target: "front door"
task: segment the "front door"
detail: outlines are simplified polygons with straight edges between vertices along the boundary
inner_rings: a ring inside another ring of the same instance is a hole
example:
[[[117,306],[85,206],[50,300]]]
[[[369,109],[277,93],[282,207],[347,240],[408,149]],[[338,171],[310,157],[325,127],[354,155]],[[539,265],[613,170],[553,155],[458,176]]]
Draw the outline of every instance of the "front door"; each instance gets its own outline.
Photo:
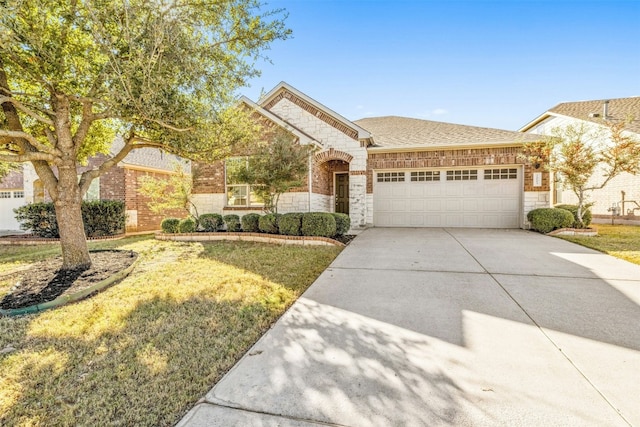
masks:
[[[341,173],[335,175],[335,212],[340,213],[349,214],[349,173]]]

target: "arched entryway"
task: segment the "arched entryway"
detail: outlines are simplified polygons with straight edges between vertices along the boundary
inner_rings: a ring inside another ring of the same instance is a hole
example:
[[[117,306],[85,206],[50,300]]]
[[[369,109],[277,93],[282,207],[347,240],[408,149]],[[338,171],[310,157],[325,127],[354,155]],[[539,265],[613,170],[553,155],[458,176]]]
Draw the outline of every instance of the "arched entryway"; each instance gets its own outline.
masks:
[[[347,153],[338,150],[330,149],[315,155],[313,189],[313,193],[329,196],[331,206],[327,206],[327,211],[350,214],[349,197],[350,193],[349,188],[350,187],[349,176],[350,163],[353,157]]]

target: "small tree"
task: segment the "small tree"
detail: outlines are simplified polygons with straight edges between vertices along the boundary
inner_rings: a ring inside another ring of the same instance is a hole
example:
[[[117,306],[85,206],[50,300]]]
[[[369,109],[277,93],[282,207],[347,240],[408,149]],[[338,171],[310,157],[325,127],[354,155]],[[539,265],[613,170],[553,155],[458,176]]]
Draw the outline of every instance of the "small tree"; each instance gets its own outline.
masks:
[[[235,179],[253,185],[253,191],[264,201],[264,210],[269,213],[277,213],[277,206],[281,194],[293,188],[301,186],[308,171],[308,163],[310,151],[309,146],[299,145],[289,133],[282,131],[275,133],[273,140],[260,146],[249,159],[246,166],[242,166],[237,170]]]
[[[574,193],[578,199],[577,220],[580,228],[584,227],[583,215],[588,207],[589,194],[594,190],[602,189],[615,177],[623,173],[640,174],[640,141],[624,132],[628,121],[605,121],[600,128],[584,124],[554,128],[549,136],[541,141],[525,144],[524,156],[532,163],[543,163],[549,171],[556,173],[562,180],[563,185]],[[594,176],[599,167],[602,172],[600,176]]]
[[[180,163],[175,163],[173,167],[173,173],[168,177],[159,178],[151,175],[146,175],[140,179],[139,193],[151,199],[147,204],[150,210],[157,214],[163,214],[168,210],[179,209],[183,210],[187,215],[192,215],[198,219],[198,213],[195,205],[192,200],[192,196],[193,180],[191,174],[185,171],[184,166]]]

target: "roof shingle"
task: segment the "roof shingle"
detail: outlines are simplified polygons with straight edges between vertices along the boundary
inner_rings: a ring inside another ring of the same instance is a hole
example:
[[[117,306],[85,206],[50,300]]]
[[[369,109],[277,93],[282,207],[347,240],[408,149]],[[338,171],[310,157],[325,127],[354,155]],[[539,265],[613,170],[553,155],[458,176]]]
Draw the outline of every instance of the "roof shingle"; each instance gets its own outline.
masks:
[[[602,123],[604,106],[604,100],[593,100],[589,101],[567,102],[559,104],[549,110],[549,112],[592,122],[598,123]],[[626,98],[609,99],[608,108],[608,120],[631,120],[626,127],[629,131],[640,133],[640,97],[630,97]],[[597,114],[599,117],[589,117],[593,113]]]
[[[355,123],[371,132],[375,147],[394,148],[423,148],[449,146],[453,148],[457,146],[508,145],[518,144],[539,139],[539,136],[530,135],[512,131],[448,123],[395,116],[356,119]]]

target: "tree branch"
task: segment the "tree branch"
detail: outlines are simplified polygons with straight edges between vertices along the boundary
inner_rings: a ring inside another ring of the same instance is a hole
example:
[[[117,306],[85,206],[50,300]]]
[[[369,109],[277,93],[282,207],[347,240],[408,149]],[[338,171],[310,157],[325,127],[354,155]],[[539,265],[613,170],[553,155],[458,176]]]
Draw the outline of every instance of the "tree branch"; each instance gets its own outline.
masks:
[[[7,137],[15,139],[23,139],[25,140],[34,147],[41,152],[48,154],[52,156],[61,156],[62,154],[59,150],[44,144],[40,142],[33,136],[28,133],[22,131],[0,130],[0,137]]]
[[[43,117],[27,107],[19,101],[14,98],[10,96],[0,96],[0,104],[7,102],[11,103],[19,110],[36,120],[49,126],[53,126],[53,120]]]
[[[47,153],[37,152],[28,152],[23,154],[10,155],[6,154],[0,154],[0,161],[20,163],[27,162],[39,161],[43,161],[56,164],[60,163],[60,159],[52,155]]]

